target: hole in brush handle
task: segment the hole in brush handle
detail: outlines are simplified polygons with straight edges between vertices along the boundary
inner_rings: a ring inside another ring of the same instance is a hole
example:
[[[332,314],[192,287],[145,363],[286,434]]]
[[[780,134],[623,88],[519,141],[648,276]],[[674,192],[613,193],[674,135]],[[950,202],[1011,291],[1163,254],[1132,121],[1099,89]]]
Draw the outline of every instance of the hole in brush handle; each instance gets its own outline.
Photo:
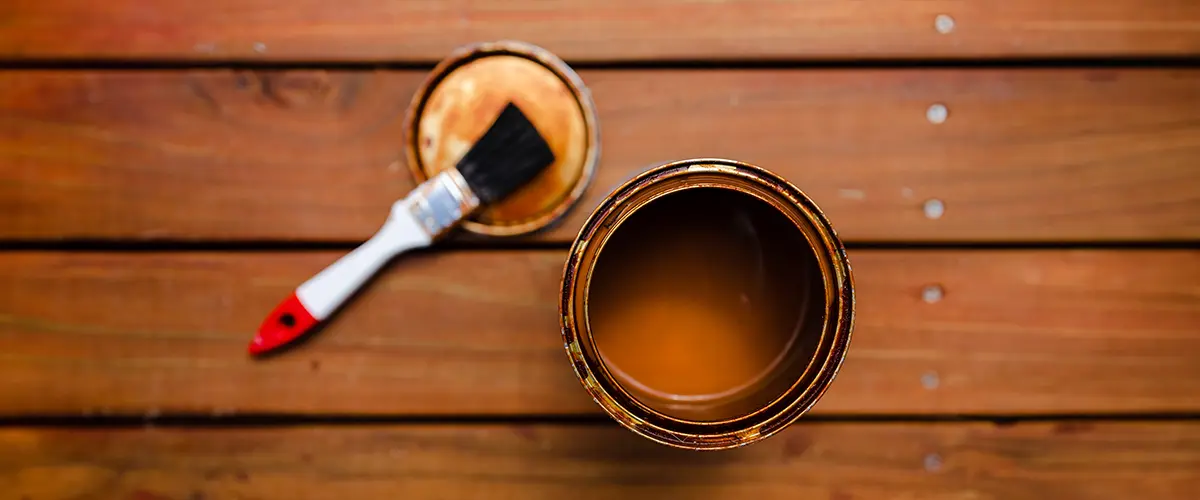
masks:
[[[249,348],[251,354],[263,354],[288,344],[304,334],[319,322],[299,300],[294,292],[279,304],[267,317],[261,325]]]

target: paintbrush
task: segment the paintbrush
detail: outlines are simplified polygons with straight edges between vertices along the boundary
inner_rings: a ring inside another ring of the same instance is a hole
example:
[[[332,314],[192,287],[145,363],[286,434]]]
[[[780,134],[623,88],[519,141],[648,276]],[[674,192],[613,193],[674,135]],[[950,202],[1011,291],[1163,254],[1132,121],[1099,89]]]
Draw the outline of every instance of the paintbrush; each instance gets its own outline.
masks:
[[[389,217],[380,230],[363,244],[296,288],[294,292],[274,309],[261,325],[249,348],[251,354],[262,354],[288,344],[328,318],[359,288],[385,264],[394,257],[409,250],[428,246],[455,228],[461,221],[486,206],[492,205],[527,183],[555,161],[554,155],[546,141],[516,105],[509,103],[491,126],[453,168],[445,170],[416,187],[409,195],[393,204]]]

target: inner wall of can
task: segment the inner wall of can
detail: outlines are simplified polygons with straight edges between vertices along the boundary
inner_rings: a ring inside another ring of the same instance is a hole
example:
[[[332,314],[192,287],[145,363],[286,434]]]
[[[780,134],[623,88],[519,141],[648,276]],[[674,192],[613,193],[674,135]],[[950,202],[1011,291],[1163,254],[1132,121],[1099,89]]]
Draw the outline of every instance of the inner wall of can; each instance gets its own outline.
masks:
[[[595,263],[584,276],[586,294],[585,323],[605,376],[637,404],[668,419],[711,424],[726,422],[757,412],[782,396],[810,368],[823,328],[824,293],[819,264],[802,231],[760,192],[722,184],[710,176],[691,176],[661,183],[662,192],[642,191],[650,199],[633,210],[597,243]]]
[[[612,193],[591,216],[574,244],[566,268],[562,301],[563,333],[578,375],[597,402],[614,418],[639,434],[665,444],[696,449],[721,449],[759,440],[784,427],[813,405],[835,374],[848,344],[852,304],[849,269],[840,243],[815,205],[786,181],[760,168],[727,160],[691,160],[659,166],[637,177]],[[821,297],[814,304],[821,314],[812,345],[805,352],[802,367],[789,372],[791,378],[777,397],[757,402],[754,407],[716,418],[691,418],[646,401],[645,393],[634,395],[612,373],[597,348],[588,320],[589,289],[598,258],[617,228],[662,197],[703,188],[717,188],[755,197],[787,217],[814,253],[815,269],[820,269],[816,287]]]

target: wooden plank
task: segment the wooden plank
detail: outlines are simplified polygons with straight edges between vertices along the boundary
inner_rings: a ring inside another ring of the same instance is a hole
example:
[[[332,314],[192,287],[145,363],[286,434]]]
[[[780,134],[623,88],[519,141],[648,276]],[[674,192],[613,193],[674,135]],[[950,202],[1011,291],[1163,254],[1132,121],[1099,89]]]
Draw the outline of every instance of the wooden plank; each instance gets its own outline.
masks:
[[[498,39],[520,39],[536,43],[575,61],[709,60],[1044,57],[1189,55],[1200,52],[1200,6],[1191,0],[1082,0],[989,2],[954,0],[875,0],[871,1],[811,0],[799,3],[774,0],[607,0],[567,1],[511,0],[506,2],[417,0],[390,2],[354,0],[333,4],[316,0],[215,0],[199,3],[164,0],[120,0],[102,5],[82,0],[9,0],[4,7],[5,30],[0,31],[0,57],[11,59],[126,59],[372,61],[435,61],[462,44]],[[934,21],[943,14],[954,22],[948,33],[940,33]]]
[[[379,279],[312,341],[277,358],[255,361],[245,356],[245,347],[265,313],[294,286],[338,256],[334,253],[73,253],[7,252],[0,262],[0,415],[308,413],[317,414],[598,414],[600,409],[588,398],[570,368],[559,333],[556,304],[563,257],[562,251],[435,252],[404,260]],[[856,274],[858,314],[848,359],[830,391],[814,410],[826,414],[1055,414],[1129,412],[1197,412],[1200,400],[1200,251],[1044,251],[857,251],[850,254]],[[942,286],[944,298],[935,304],[922,301],[922,290],[930,285]]]
[[[826,211],[844,239],[874,241],[1196,240],[1200,233],[1200,70],[773,70],[584,71],[597,102],[603,130],[603,156],[597,177],[582,201],[562,224],[539,237],[554,241],[570,241],[591,209],[616,185],[650,165],[687,157],[720,156],[745,160],[779,172],[811,195]],[[362,240],[374,232],[392,202],[413,187],[400,146],[404,109],[423,74],[419,72],[215,71],[0,71],[0,239]],[[926,121],[925,108],[940,101],[949,107],[949,120],[937,126]],[[945,202],[945,215],[935,220],[924,216],[922,203],[935,198]]]
[[[571,498],[851,499],[858,500],[909,498],[932,499],[1191,499],[1200,484],[1200,425],[1195,422],[1063,422],[995,426],[981,423],[907,424],[801,423],[766,441],[745,448],[713,453],[698,453],[659,446],[614,426],[400,426],[204,429],[0,429],[0,487],[15,499],[61,500],[82,498],[177,499],[274,498],[493,498],[548,499]]]

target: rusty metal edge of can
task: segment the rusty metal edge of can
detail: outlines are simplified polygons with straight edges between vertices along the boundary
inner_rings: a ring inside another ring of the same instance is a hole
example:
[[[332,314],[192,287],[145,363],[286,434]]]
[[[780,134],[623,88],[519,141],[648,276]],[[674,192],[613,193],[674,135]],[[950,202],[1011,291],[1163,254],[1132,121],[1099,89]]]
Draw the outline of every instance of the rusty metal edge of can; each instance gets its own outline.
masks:
[[[669,446],[693,450],[719,450],[739,447],[763,440],[786,428],[813,407],[826,391],[843,364],[852,333],[854,310],[853,275],[843,244],[825,215],[807,195],[783,178],[761,167],[728,159],[701,158],[676,161],[656,166],[634,177],[607,195],[589,216],[573,243],[564,266],[559,302],[560,324],[565,349],[578,378],[596,403],[622,426],[653,441]],[[819,241],[809,240],[819,260],[826,259],[830,273],[822,273],[826,293],[828,317],[814,359],[821,366],[810,376],[809,369],[780,397],[751,414],[719,422],[686,421],[667,416],[648,408],[624,391],[589,352],[595,352],[594,342],[577,312],[581,272],[591,272],[581,268],[587,251],[600,252],[592,240],[603,223],[616,214],[634,194],[662,180],[703,170],[710,172],[732,173],[756,182],[796,207],[815,231]],[[767,414],[777,403],[783,406]],[[807,382],[798,393],[794,389]],[[618,402],[618,396],[629,403]]]

